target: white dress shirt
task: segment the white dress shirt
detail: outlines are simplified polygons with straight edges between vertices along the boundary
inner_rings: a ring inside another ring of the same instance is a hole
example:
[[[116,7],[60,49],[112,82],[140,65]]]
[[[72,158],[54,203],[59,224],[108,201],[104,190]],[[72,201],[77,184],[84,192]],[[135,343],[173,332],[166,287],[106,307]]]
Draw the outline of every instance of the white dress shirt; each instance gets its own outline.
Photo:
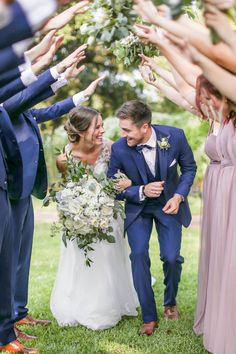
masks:
[[[34,31],[38,30],[44,23],[56,10],[58,6],[56,0],[17,0],[17,1],[20,5],[25,13],[26,16],[33,30]]]
[[[152,147],[152,149],[146,148],[145,147],[142,149],[142,153],[148,166],[149,166],[151,173],[155,176],[156,157],[156,153],[157,149],[156,150],[157,143],[157,139],[156,134],[153,128],[150,129],[152,129],[152,133],[150,138],[149,139],[145,144],[146,145],[148,145]],[[143,194],[143,186],[141,186],[139,190],[139,193],[140,201],[142,201],[146,198],[145,197]],[[142,144],[138,144],[138,146],[140,145],[144,145]]]
[[[142,153],[144,156],[146,162],[150,169],[150,170],[154,177],[155,175],[156,156],[156,152],[157,140],[156,134],[153,128],[151,128],[152,130],[152,134],[150,138],[145,144],[146,145],[148,145],[152,147],[152,149],[146,148],[145,146],[142,150]],[[138,146],[140,145],[144,145],[142,144],[138,144]]]

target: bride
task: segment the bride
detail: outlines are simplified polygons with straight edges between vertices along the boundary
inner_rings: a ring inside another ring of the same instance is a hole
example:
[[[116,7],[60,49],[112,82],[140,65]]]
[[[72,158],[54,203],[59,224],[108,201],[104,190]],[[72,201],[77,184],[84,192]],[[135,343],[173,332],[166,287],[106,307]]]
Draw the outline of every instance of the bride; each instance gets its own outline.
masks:
[[[136,308],[138,303],[132,280],[130,262],[128,256],[128,247],[123,235],[123,220],[117,218],[113,225],[114,234],[116,242],[111,244],[104,241],[91,245],[95,249],[90,256],[93,262],[91,267],[86,266],[83,251],[79,249],[75,241],[69,241],[66,248],[61,242],[61,253],[58,271],[51,297],[51,311],[60,326],[81,324],[93,330],[100,330],[115,326],[123,315],[137,316]],[[92,166],[95,172],[102,171],[106,172],[110,158],[111,142],[103,139],[104,132],[102,118],[99,112],[92,108],[80,106],[72,110],[65,125],[65,129],[68,135],[69,143],[66,147],[66,153],[71,152],[74,159],[82,161],[86,165]],[[66,170],[66,154],[61,154],[57,160],[57,167],[63,174]],[[119,190],[127,188],[132,182],[128,179],[117,182]]]

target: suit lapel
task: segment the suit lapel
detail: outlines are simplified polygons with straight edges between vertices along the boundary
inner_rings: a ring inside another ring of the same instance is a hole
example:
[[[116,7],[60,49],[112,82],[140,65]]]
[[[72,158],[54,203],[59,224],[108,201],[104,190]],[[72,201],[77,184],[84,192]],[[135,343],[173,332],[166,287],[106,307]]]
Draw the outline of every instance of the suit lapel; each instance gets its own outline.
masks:
[[[146,184],[148,183],[148,179],[146,169],[144,158],[142,154],[142,153],[137,152],[134,148],[129,148],[131,154],[137,167],[139,173],[142,179],[144,184]]]

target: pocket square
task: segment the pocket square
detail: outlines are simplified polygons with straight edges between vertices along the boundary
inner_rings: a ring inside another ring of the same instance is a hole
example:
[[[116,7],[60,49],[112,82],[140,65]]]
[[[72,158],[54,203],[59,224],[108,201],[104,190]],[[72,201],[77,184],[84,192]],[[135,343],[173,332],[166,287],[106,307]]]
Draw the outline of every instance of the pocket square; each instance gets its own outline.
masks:
[[[169,166],[170,167],[174,166],[176,163],[177,162],[176,159],[174,159]]]

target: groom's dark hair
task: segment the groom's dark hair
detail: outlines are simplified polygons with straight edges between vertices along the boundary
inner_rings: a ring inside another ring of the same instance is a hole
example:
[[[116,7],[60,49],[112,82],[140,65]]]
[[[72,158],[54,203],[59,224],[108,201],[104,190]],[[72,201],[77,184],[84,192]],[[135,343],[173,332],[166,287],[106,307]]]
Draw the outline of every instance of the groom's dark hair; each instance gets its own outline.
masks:
[[[136,126],[141,126],[145,123],[151,124],[152,114],[151,110],[148,105],[140,101],[136,100],[133,100],[126,102],[118,109],[117,114],[116,114],[118,118],[122,120],[127,119],[131,119]]]

